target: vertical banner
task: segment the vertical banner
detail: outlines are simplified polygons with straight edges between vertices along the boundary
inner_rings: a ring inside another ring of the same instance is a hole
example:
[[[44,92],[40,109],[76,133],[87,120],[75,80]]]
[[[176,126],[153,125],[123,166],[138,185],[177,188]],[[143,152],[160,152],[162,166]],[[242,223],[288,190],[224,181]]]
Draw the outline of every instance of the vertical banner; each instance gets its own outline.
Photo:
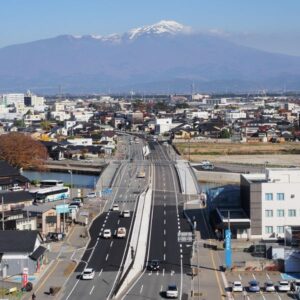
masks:
[[[23,268],[22,281],[22,286],[25,287],[28,282],[28,268]]]
[[[225,232],[225,262],[226,268],[231,268],[232,264],[232,258],[231,241],[231,233],[230,229],[226,229]]]

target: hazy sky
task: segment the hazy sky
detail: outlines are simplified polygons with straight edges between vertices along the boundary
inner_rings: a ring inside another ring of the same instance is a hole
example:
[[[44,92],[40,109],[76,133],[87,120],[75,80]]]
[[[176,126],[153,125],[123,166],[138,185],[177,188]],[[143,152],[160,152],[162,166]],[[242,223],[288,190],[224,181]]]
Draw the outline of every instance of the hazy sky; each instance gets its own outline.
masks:
[[[98,34],[103,35],[113,33],[122,33],[132,28],[155,23],[163,19],[172,20],[188,25],[197,30],[217,29],[226,32],[229,38],[237,42],[271,51],[300,55],[300,0],[157,0],[1,0],[0,5],[0,47],[8,45],[56,36],[62,34]]]

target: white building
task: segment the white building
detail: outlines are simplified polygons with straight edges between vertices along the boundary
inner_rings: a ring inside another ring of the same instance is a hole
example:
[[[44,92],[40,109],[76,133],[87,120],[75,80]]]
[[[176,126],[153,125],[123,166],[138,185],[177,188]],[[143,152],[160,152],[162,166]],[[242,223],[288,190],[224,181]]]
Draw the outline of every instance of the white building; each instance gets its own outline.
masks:
[[[92,140],[92,138],[75,138],[73,139],[67,139],[68,142],[74,145],[79,146],[91,146],[93,145]]]
[[[14,105],[18,103],[23,103],[24,105],[24,94],[22,93],[9,93],[7,94],[3,94],[2,97],[2,102],[6,105]]]
[[[232,111],[227,111],[225,114],[225,120],[229,121],[233,121],[238,119],[242,119],[247,117],[246,113],[242,111],[236,110],[230,110]]]
[[[158,134],[162,134],[166,132],[168,132],[173,128],[174,128],[180,124],[175,123],[175,125],[172,121],[172,118],[157,118],[155,121],[155,132]]]
[[[243,208],[251,220],[251,225],[250,234],[251,238],[273,239],[280,237],[284,237],[286,227],[300,225],[300,168],[268,168],[264,174],[249,174],[241,175],[241,202]]]

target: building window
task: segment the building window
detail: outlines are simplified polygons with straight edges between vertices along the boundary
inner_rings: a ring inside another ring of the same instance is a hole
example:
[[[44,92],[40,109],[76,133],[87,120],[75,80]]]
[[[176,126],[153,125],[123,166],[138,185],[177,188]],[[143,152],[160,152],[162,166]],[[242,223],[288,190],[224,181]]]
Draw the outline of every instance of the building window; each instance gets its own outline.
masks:
[[[288,212],[288,216],[291,217],[296,217],[296,210],[294,209],[289,209]]]
[[[273,217],[273,210],[265,210],[265,217]]]
[[[284,200],[284,193],[277,193],[277,198],[276,196],[277,200]]]
[[[284,217],[284,210],[282,209],[278,209],[277,212],[277,217]]]
[[[277,226],[277,233],[280,234],[284,233],[284,226]]]
[[[272,200],[273,200],[273,194],[271,193],[266,193],[265,196],[265,200],[269,200],[267,201]]]
[[[273,226],[265,226],[265,233],[268,234],[272,234],[273,232]]]

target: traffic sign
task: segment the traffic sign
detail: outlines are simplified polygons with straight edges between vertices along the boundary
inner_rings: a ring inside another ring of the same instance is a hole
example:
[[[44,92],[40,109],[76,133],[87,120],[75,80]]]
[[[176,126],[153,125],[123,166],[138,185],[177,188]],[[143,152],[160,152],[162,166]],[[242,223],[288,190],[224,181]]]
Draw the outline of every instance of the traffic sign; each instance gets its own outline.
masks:
[[[62,205],[58,205],[57,204],[56,209],[57,214],[69,213],[69,205],[67,204],[60,204]]]

